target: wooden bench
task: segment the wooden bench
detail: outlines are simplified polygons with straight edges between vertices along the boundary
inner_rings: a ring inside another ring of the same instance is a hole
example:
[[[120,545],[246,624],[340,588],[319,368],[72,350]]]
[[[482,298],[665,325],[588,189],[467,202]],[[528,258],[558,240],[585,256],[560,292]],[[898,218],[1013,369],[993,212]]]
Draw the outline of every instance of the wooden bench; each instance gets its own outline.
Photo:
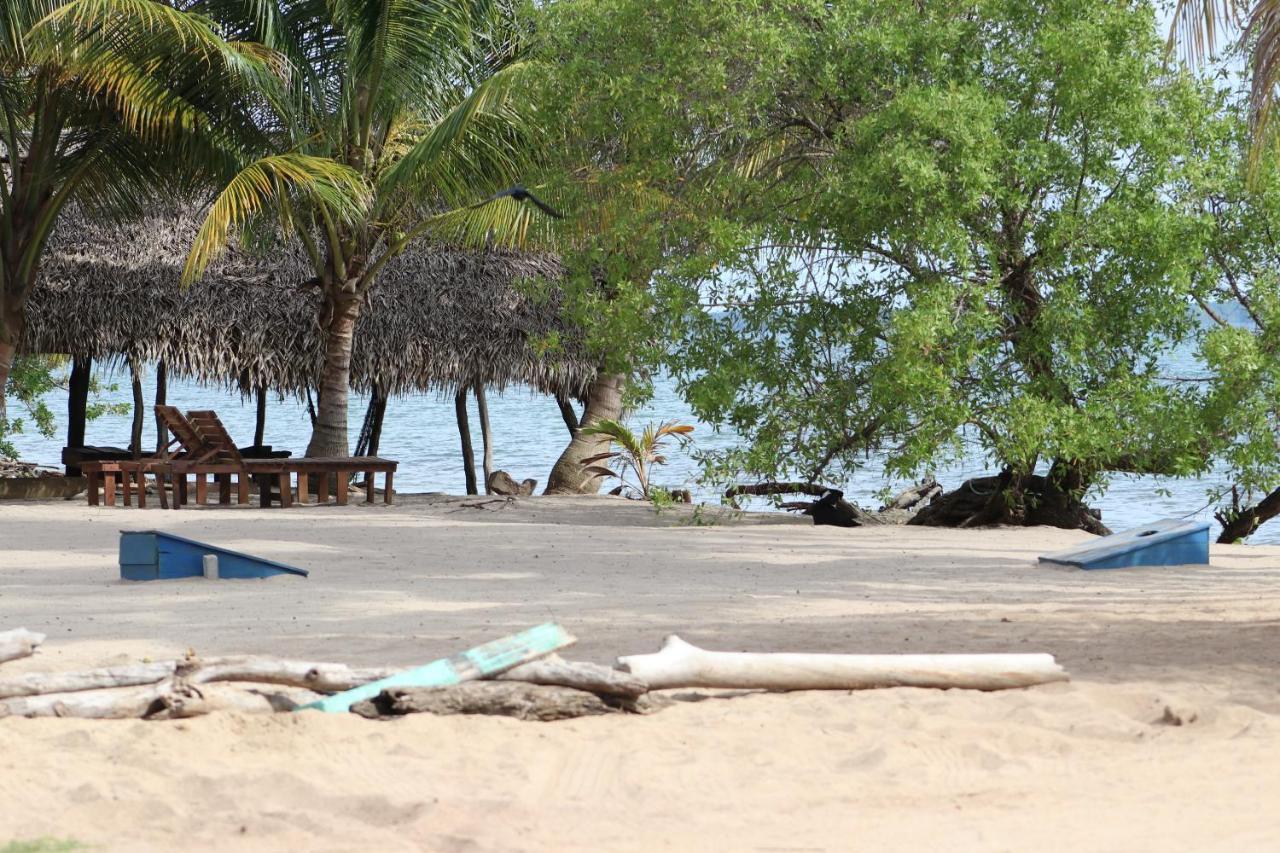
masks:
[[[365,474],[366,503],[373,503],[375,498],[375,474],[381,473],[384,477],[383,503],[389,505],[393,503],[393,478],[399,463],[378,457],[305,457],[280,461],[288,472],[297,475],[298,503],[309,503],[310,477],[318,477],[316,484],[317,504],[328,503],[328,490],[330,477],[335,477],[335,503],[341,506],[347,505],[350,475],[361,472]]]
[[[130,507],[133,492],[136,487],[138,508],[146,508],[146,475],[150,473],[155,475],[159,500],[162,508],[167,507],[168,503],[163,480],[163,475],[166,464],[154,458],[143,458],[135,460],[107,460],[82,463],[81,470],[87,481],[87,498],[89,506],[96,506],[101,503],[107,506],[115,506],[117,481],[121,487],[123,504]]]
[[[317,503],[328,504],[330,479],[335,481],[334,498],[337,505],[347,505],[350,477],[359,472],[365,473],[366,504],[375,502],[375,474],[384,475],[384,504],[394,503],[393,477],[399,463],[378,457],[319,457],[254,459],[244,458],[214,411],[194,410],[184,415],[175,406],[155,406],[163,424],[174,437],[158,458],[86,463],[85,474],[89,481],[88,504],[98,506],[100,489],[106,506],[114,506],[117,482],[123,485],[124,505],[130,505],[135,482],[139,493],[139,507],[145,507],[145,474],[154,473],[162,506],[168,506],[163,478],[171,480],[174,510],[192,502],[202,506],[209,501],[209,477],[213,477],[218,489],[218,504],[230,505],[232,493],[232,477],[236,478],[236,500],[240,505],[250,502],[250,477],[257,481],[261,507],[269,507],[275,498],[284,508],[294,505],[293,476],[297,476],[297,503],[309,503],[311,479],[315,478]],[[170,449],[176,441],[179,449],[171,456]]]

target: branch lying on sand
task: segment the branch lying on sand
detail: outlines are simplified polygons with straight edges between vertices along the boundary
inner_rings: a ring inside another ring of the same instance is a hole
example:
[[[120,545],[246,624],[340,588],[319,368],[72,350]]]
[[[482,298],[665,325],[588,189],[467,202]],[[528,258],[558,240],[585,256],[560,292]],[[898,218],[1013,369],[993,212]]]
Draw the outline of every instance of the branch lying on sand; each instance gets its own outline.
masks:
[[[192,684],[226,681],[255,682],[302,688],[324,693],[346,690],[394,674],[397,670],[390,668],[353,668],[342,664],[324,663],[247,656],[243,657],[219,657],[202,660],[196,658],[136,664],[65,673],[36,673],[0,678],[0,699],[55,693],[67,693],[153,684],[178,675]]]
[[[19,628],[0,633],[0,663],[11,660],[31,655],[37,646],[44,641],[46,635]]]
[[[727,489],[724,494],[725,498],[730,499],[740,496],[760,496],[778,494],[806,494],[814,496],[820,496],[833,487],[800,482],[783,482],[769,481],[755,484],[738,484]]]
[[[523,682],[538,685],[558,686],[577,689],[593,693],[630,698],[639,697],[648,691],[649,687],[643,680],[631,674],[592,663],[565,661],[556,654],[545,658],[520,665],[498,676],[495,680]]]
[[[760,654],[705,651],[672,635],[667,637],[660,653],[619,657],[618,667],[642,678],[654,689],[682,687],[702,687],[781,690],[860,689],[902,686],[990,690],[1021,687],[1069,679],[1066,673],[1049,654],[841,655],[837,654]]]
[[[551,721],[618,712],[618,708],[612,707],[594,693],[565,687],[540,685],[518,682],[496,682],[474,681],[446,687],[432,688],[390,688],[373,698],[352,705],[352,712],[368,718],[378,718],[416,713],[430,713],[439,715],[476,714],[508,716],[527,721]]]
[[[21,674],[0,679],[0,716],[59,716],[97,718],[142,717],[160,719],[192,716],[218,710],[234,710],[245,713],[291,710],[324,694],[344,691],[397,673],[397,668],[356,668],[341,664],[246,656],[149,662],[77,672]],[[608,698],[624,705],[643,695],[649,687],[637,677],[591,663],[566,661],[554,656],[517,667],[497,677],[504,682],[559,686]]]

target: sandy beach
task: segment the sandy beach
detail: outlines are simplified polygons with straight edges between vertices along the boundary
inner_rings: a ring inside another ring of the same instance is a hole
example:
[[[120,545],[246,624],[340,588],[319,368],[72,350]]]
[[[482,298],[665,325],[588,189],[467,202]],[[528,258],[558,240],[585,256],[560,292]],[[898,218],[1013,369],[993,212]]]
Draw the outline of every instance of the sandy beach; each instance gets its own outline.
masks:
[[[505,508],[463,508],[464,499],[407,497],[398,507],[150,510],[90,508],[74,502],[0,505],[0,628],[26,627],[49,635],[36,657],[4,664],[5,674],[80,668],[182,654],[254,653],[364,664],[414,665],[552,618],[581,638],[565,657],[611,663],[615,655],[654,651],[669,632],[711,649],[836,652],[1051,652],[1071,672],[1072,683],[993,693],[896,689],[860,692],[734,695],[676,690],[677,704],[651,716],[611,716],[543,725],[491,718],[414,716],[387,722],[313,713],[256,717],[226,714],[175,722],[0,719],[0,840],[69,837],[103,850],[961,850],[1268,850],[1280,844],[1280,547],[1215,546],[1212,566],[1087,573],[1037,566],[1036,555],[1086,540],[1087,534],[1051,529],[818,528],[780,516],[694,517],[614,499],[525,499]],[[306,580],[121,582],[116,561],[118,529],[165,529],[308,568]]]

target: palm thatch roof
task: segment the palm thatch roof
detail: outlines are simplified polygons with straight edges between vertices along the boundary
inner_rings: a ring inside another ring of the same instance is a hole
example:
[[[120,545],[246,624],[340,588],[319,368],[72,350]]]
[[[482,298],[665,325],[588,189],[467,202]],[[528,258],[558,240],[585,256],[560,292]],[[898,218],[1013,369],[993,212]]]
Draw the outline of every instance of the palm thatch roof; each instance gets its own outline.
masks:
[[[260,386],[297,394],[318,384],[325,346],[318,316],[320,292],[302,285],[313,275],[300,252],[279,245],[263,253],[234,249],[213,265],[201,283],[181,289],[180,271],[200,221],[192,211],[152,216],[123,226],[90,221],[73,214],[64,217],[50,243],[28,310],[22,352],[61,353],[111,361],[133,358],[145,363],[163,358],[170,373],[250,392]],[[367,393],[375,383],[388,395],[417,391],[447,391],[476,381],[499,388],[519,382],[553,393],[581,396],[595,372],[573,329],[566,328],[555,299],[534,299],[518,283],[530,279],[556,279],[562,271],[552,256],[504,251],[481,252],[422,246],[388,263],[359,320],[352,362],[352,387]],[[561,345],[549,348],[539,345],[553,338]]]

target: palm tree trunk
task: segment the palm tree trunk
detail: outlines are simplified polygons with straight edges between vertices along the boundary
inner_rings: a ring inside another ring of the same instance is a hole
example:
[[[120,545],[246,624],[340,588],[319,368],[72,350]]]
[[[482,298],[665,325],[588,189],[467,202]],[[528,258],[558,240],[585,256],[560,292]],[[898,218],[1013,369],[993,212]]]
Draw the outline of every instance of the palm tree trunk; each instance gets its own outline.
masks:
[[[580,430],[575,432],[572,439],[553,467],[544,494],[596,494],[604,478],[585,472],[583,460],[607,451],[609,444],[608,436],[583,435]],[[617,420],[622,418],[625,377],[620,374],[601,374],[595,379],[589,389],[587,401],[582,420],[582,426],[590,426],[602,420]]]
[[[0,305],[0,423],[7,419],[7,407],[5,399],[8,382],[16,355],[17,346],[22,328],[23,318],[20,310],[15,310],[7,305]],[[0,299],[4,299],[4,294],[0,291]]]
[[[331,309],[326,329],[325,359],[319,392],[319,405],[312,436],[306,451],[308,457],[346,457],[350,455],[348,440],[348,408],[351,358],[355,326],[359,315],[360,303],[355,299],[329,301]]]

